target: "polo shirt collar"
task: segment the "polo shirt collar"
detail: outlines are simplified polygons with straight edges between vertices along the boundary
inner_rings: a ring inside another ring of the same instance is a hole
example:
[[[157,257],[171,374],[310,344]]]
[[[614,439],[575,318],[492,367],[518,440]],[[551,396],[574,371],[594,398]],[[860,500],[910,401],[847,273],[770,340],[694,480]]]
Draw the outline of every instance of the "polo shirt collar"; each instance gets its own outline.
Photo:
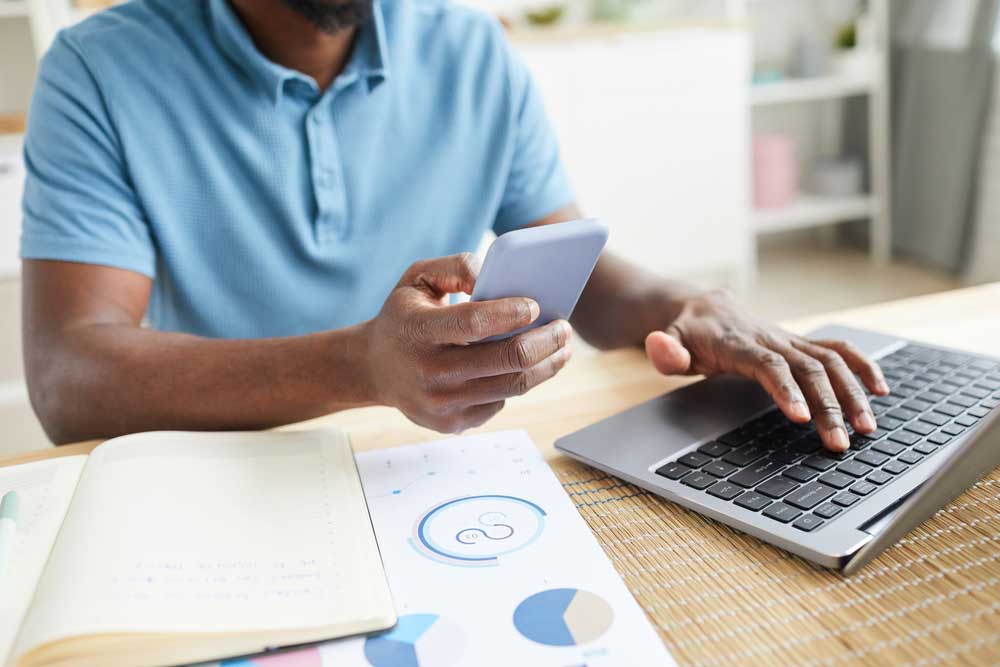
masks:
[[[264,88],[277,104],[282,98],[285,80],[300,79],[314,86],[315,82],[309,76],[271,61],[257,49],[242,22],[227,0],[209,0],[209,14],[216,41],[225,54],[253,80]],[[342,76],[355,73],[368,79],[369,91],[389,76],[387,43],[383,17],[379,0],[373,0],[372,17],[367,23],[359,27],[351,55]]]

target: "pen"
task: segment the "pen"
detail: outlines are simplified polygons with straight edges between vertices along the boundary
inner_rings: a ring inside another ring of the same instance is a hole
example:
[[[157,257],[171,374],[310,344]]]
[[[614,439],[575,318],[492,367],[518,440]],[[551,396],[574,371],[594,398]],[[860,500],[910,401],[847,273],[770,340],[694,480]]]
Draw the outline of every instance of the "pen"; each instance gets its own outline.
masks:
[[[8,491],[0,501],[0,576],[2,576],[13,551],[19,510],[20,499],[17,491]]]

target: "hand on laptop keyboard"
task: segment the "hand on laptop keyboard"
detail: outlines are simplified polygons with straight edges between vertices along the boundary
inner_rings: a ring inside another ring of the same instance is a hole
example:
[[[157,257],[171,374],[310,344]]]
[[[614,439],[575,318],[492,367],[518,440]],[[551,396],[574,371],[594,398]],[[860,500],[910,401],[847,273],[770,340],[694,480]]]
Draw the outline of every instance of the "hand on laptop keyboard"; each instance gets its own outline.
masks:
[[[740,308],[726,292],[710,292],[687,300],[678,316],[664,332],[653,332],[646,338],[646,352],[655,367],[664,374],[738,374],[757,381],[767,390],[783,413],[793,422],[804,423],[813,418],[824,446],[833,451],[846,451],[850,444],[844,416],[859,433],[870,433],[876,430],[876,420],[861,383],[873,394],[884,397],[890,391],[880,367],[849,343],[841,341],[810,341],[753,317]]]

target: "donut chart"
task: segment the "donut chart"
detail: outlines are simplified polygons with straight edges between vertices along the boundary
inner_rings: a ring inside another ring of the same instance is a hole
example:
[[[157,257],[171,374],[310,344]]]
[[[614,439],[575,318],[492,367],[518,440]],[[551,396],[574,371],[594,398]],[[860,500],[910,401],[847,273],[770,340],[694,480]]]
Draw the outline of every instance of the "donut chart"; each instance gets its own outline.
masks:
[[[550,646],[573,646],[588,643],[602,637],[610,627],[614,619],[614,614],[609,604],[602,598],[587,591],[571,588],[559,588],[539,592],[527,598],[518,605],[513,614],[514,626],[522,636],[534,642]]]

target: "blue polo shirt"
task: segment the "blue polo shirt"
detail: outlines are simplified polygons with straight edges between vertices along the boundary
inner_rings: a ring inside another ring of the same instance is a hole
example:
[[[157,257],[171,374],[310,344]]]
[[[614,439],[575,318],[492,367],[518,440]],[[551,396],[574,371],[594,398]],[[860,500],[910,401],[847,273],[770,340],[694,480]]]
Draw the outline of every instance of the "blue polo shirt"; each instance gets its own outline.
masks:
[[[147,319],[158,329],[229,338],[291,335],[355,324],[374,316],[405,269],[416,260],[475,249],[488,229],[501,233],[531,223],[573,200],[536,87],[495,21],[475,11],[440,0],[375,0],[373,21],[360,28],[347,66],[329,88],[321,92],[312,78],[272,62],[259,52],[227,0],[137,0],[99,14],[60,34],[42,62],[28,121],[22,257],[107,265],[140,273],[155,279]]]

